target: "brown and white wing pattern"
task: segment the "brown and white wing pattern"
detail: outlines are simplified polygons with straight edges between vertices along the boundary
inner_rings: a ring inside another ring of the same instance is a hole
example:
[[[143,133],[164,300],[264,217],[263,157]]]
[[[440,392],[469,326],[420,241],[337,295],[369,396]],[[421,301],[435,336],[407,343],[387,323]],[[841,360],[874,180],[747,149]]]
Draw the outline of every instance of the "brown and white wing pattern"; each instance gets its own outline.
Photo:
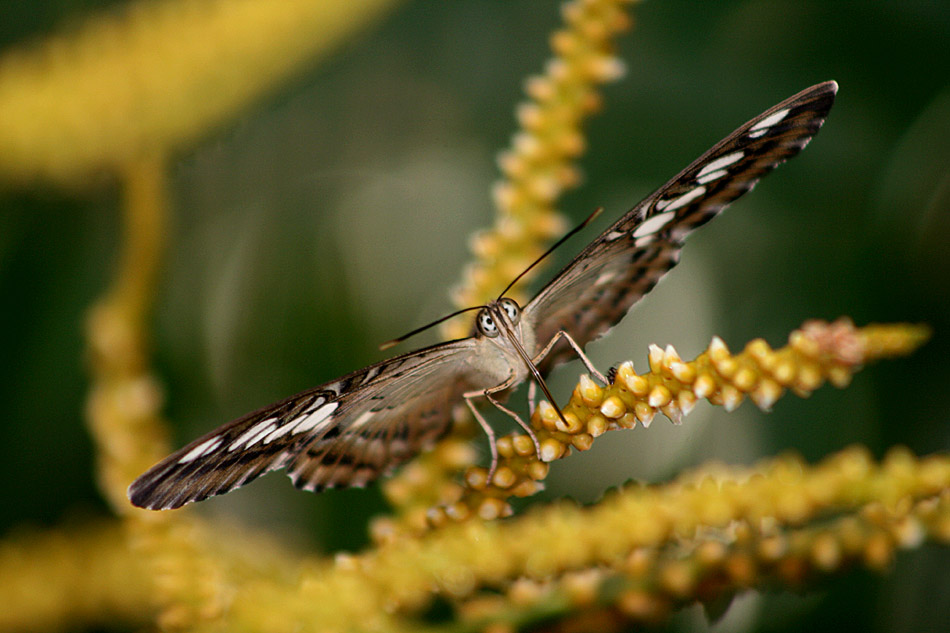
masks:
[[[150,509],[169,509],[233,490],[268,472],[285,466],[296,487],[314,491],[332,487],[363,486],[423,450],[451,428],[451,409],[470,386],[466,380],[467,360],[475,350],[475,339],[462,339],[422,349],[378,363],[243,416],[195,440],[150,469],[132,483],[127,494],[134,505]]]
[[[560,330],[564,330],[581,346],[601,336],[622,319],[634,303],[651,290],[659,280],[678,260],[684,238],[754,186],[759,179],[783,162],[799,153],[818,131],[832,106],[837,89],[836,82],[826,82],[809,88],[787,99],[744,124],[627,213],[590,244],[528,303],[521,318],[536,329],[537,353]],[[562,340],[538,366],[544,373],[573,354]]]

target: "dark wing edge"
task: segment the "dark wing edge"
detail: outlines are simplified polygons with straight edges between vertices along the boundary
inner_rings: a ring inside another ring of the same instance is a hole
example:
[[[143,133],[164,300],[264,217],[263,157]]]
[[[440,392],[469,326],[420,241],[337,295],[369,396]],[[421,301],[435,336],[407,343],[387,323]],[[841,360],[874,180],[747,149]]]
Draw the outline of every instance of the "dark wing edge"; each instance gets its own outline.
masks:
[[[525,308],[523,318],[535,327],[538,351],[560,330],[566,330],[581,347],[600,337],[621,320],[635,303],[652,289],[656,284],[678,261],[683,241],[691,231],[709,221],[777,166],[799,153],[818,132],[833,104],[838,86],[833,80],[808,88],[772,107],[738,128],[628,212],[593,241],[541,290]],[[562,340],[538,366],[544,374],[573,355],[572,350]]]
[[[443,364],[463,357],[472,339],[459,339],[418,350],[363,368],[332,382],[305,391],[240,417],[194,440],[149,469],[128,487],[128,497],[134,506],[153,510],[172,509],[234,490],[268,472],[285,466],[296,487],[312,491],[334,487],[363,486],[417,454],[451,429],[451,409],[466,387],[459,372]]]

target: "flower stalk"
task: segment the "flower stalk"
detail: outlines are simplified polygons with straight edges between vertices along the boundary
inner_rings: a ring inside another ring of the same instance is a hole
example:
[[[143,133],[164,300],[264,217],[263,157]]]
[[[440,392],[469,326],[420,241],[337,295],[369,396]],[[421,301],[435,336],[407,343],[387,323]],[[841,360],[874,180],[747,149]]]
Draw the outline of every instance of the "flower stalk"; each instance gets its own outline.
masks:
[[[910,354],[929,338],[929,327],[905,324],[856,327],[850,320],[840,319],[832,323],[811,320],[790,335],[788,346],[773,351],[763,339],[752,340],[740,353],[732,354],[721,339],[715,336],[706,351],[692,361],[683,361],[673,347],[650,346],[648,371],[638,375],[631,361],[624,362],[607,374],[612,383],[602,387],[583,374],[561,416],[547,401],[541,401],[530,420],[541,447],[540,457],[530,437],[520,432],[498,438],[499,463],[490,482],[487,468],[471,466],[464,475],[464,485],[445,488],[441,505],[428,510],[429,524],[437,525],[479,517],[488,520],[512,514],[508,498],[529,496],[541,490],[549,462],[569,456],[572,450],[587,451],[595,439],[609,430],[649,427],[658,412],[679,425],[701,398],[732,412],[747,398],[766,412],[787,389],[804,398],[827,381],[841,389],[848,385],[854,373],[869,361]]]

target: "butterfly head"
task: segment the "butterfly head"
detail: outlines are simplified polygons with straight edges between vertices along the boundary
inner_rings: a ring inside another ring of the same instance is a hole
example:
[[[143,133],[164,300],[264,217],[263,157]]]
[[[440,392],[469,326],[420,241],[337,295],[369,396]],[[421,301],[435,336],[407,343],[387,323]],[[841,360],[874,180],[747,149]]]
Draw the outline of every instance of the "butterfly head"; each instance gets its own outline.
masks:
[[[516,326],[520,320],[521,310],[517,302],[512,299],[505,297],[481,308],[477,315],[475,324],[477,333],[488,338],[497,338],[505,326]]]

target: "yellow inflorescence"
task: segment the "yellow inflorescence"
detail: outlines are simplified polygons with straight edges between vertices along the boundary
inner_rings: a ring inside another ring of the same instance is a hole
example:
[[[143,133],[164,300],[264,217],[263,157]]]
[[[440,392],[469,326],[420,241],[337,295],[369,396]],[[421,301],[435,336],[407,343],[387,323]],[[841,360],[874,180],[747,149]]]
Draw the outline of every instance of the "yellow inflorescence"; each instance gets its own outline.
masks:
[[[626,622],[661,621],[674,607],[697,600],[710,600],[748,587],[801,586],[817,576],[842,573],[855,564],[884,569],[898,548],[917,547],[925,541],[950,542],[950,460],[945,455],[918,459],[904,449],[895,449],[878,465],[863,448],[855,447],[830,457],[814,467],[791,455],[766,461],[754,468],[701,467],[664,486],[649,487],[630,485],[586,509],[569,502],[538,509],[506,522],[471,522],[448,525],[421,538],[407,534],[333,568],[315,569],[304,583],[300,599],[307,603],[309,617],[331,628],[370,614],[401,614],[399,623],[387,622],[391,630],[421,624],[414,619],[437,594],[453,604],[459,617],[496,626],[511,626],[540,613],[557,614],[562,621],[591,616],[590,608],[600,609],[599,616]],[[229,623],[242,622],[240,593]],[[344,587],[360,588],[334,601]]]
[[[6,538],[0,545],[0,631],[41,631],[105,629],[116,627],[117,623],[126,623],[135,628],[146,627],[152,617],[151,582],[140,559],[130,555],[124,547],[123,531],[118,524],[104,524],[65,527],[46,532],[35,532]]]
[[[572,449],[587,451],[595,438],[612,429],[632,428],[638,424],[648,427],[659,412],[678,425],[701,398],[732,411],[748,398],[766,412],[788,388],[802,397],[820,387],[826,380],[839,387],[847,386],[853,374],[867,361],[913,352],[928,336],[929,330],[921,325],[874,325],[859,329],[843,318],[833,323],[810,321],[791,335],[787,347],[773,351],[763,339],[752,340],[740,354],[732,355],[721,338],[714,338],[706,351],[690,362],[684,361],[670,345],[665,350],[653,345],[649,353],[650,372],[636,374],[632,362],[624,362],[612,374],[612,384],[602,387],[586,376],[582,376],[561,416],[548,402],[541,401],[531,420],[540,444],[540,461],[529,436],[515,434],[498,439],[499,465],[491,481],[487,481],[487,470],[478,466],[469,469],[464,478],[469,491],[430,511],[429,518],[434,525],[475,516],[493,518],[511,513],[506,498],[530,496],[540,489],[548,470],[547,463],[568,455]]]
[[[32,544],[14,540],[0,547],[0,597],[11,600],[0,609],[0,630],[19,630],[122,621],[140,624],[150,615],[148,577],[161,584],[185,582],[176,566],[193,570],[186,586],[165,589],[180,599],[177,608],[164,609],[163,628],[199,625],[199,630],[352,630],[357,622],[361,628],[384,631],[429,630],[423,615],[435,596],[445,598],[459,620],[503,631],[554,617],[563,625],[585,623],[603,631],[631,622],[661,622],[679,605],[719,598],[746,588],[810,586],[818,577],[843,573],[855,565],[885,570],[899,549],[916,548],[927,542],[950,544],[950,456],[916,457],[904,448],[893,449],[879,464],[862,448],[854,446],[811,466],[793,455],[770,459],[752,468],[703,466],[660,486],[627,485],[586,509],[568,501],[537,508],[508,521],[454,523],[420,537],[406,533],[361,554],[306,560],[284,554],[265,541],[180,516],[159,557],[140,567],[114,527],[63,536],[34,537]],[[202,541],[209,550],[200,562],[180,560],[188,553],[175,544],[181,539]]]
[[[565,222],[553,206],[560,195],[580,180],[572,161],[584,151],[584,139],[580,128],[583,120],[599,107],[600,98],[596,91],[597,85],[619,78],[623,71],[622,63],[612,55],[614,38],[629,27],[630,19],[623,9],[631,0],[574,0],[562,5],[565,28],[554,33],[551,40],[554,57],[547,63],[544,74],[527,80],[526,90],[531,100],[518,106],[517,114],[520,130],[513,138],[511,147],[500,155],[498,161],[504,178],[494,186],[494,200],[498,218],[493,228],[475,235],[470,247],[477,260],[467,268],[462,282],[454,291],[455,303],[461,308],[482,304],[491,299],[540,255],[546,242],[565,231]],[[445,324],[444,331],[447,337],[456,338],[467,335],[468,323],[457,320]]]
[[[380,17],[393,0],[353,0],[346,2],[303,0],[260,2],[256,0],[139,0],[118,11],[91,18],[82,27],[31,47],[7,52],[0,59],[0,182],[26,182],[40,178],[77,185],[102,170],[114,170],[143,155],[164,154],[183,148],[233,117],[251,102],[287,80],[290,75],[364,25]]]

